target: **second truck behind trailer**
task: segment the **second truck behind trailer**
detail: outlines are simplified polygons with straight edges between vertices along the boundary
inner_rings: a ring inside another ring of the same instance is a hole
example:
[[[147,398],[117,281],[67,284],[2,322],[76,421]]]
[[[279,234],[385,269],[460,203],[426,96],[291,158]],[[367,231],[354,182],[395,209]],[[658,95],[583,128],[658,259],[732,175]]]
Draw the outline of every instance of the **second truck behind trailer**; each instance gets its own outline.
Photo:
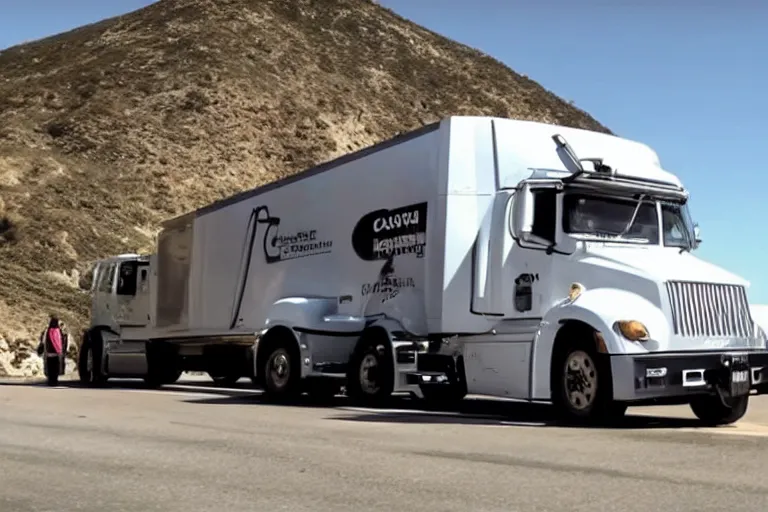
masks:
[[[86,357],[98,350],[98,363],[83,373],[84,381],[120,374],[120,368],[153,373],[155,382],[172,381],[184,361],[217,361],[234,376],[250,376],[272,395],[289,396],[302,392],[333,393],[344,383],[353,399],[375,401],[398,391],[422,391],[427,398],[459,399],[468,393],[553,402],[570,419],[610,418],[623,414],[628,404],[668,402],[690,403],[695,414],[708,423],[733,423],[745,413],[750,393],[763,393],[768,382],[765,332],[751,319],[744,280],[691,254],[699,242],[687,206],[688,194],[677,177],[663,169],[655,152],[644,145],[611,135],[547,124],[483,117],[453,117],[282,180],[235,196],[164,223],[155,256],[116,258],[112,276],[134,281],[119,295],[117,282],[95,282],[94,311],[103,311],[106,301],[130,313],[96,315],[84,343]],[[202,357],[216,348],[234,351],[235,359]]]

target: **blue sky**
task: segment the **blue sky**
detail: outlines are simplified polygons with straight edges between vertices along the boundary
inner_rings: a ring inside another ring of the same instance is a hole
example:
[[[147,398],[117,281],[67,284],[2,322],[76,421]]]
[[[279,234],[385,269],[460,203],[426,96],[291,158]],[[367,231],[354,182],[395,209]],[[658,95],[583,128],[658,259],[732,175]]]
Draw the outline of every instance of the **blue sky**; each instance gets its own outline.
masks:
[[[750,300],[768,304],[768,274],[763,271],[763,261],[768,253],[768,237],[763,225],[768,219],[768,205],[762,201],[768,180],[768,166],[761,156],[768,155],[768,100],[764,92],[768,77],[768,28],[768,2],[755,0],[585,0],[379,0],[381,4],[433,30],[488,53],[566,99],[571,100],[621,136],[643,141],[658,151],[664,167],[679,175],[691,192],[692,217],[701,225],[703,243],[697,254],[751,280]],[[143,0],[0,0],[0,48],[56,33],[141,7],[153,2]]]

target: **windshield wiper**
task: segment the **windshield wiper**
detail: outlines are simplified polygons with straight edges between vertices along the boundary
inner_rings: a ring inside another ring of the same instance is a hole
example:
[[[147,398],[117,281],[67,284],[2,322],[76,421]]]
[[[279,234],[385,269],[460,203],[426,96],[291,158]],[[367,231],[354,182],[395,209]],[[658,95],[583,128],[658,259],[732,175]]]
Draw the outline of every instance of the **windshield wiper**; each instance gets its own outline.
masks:
[[[617,236],[619,238],[623,237],[631,228],[635,221],[640,208],[642,205],[643,201],[647,196],[644,194],[640,196],[640,197],[635,208],[632,216],[629,222],[626,226]]]

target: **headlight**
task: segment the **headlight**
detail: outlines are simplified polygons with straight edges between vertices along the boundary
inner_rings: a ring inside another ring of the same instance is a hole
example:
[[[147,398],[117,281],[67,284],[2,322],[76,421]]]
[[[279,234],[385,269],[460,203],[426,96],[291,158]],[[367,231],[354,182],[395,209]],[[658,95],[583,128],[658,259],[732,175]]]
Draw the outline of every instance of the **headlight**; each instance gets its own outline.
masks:
[[[635,320],[623,320],[615,322],[614,327],[627,339],[631,341],[648,341],[650,338],[648,330],[643,323]]]

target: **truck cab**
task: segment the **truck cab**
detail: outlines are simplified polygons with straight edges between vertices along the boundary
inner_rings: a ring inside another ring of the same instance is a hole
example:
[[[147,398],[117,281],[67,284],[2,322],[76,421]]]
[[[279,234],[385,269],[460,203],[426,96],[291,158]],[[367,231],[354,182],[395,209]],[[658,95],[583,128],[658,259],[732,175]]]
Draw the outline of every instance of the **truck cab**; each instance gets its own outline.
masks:
[[[156,307],[157,255],[122,254],[94,262],[91,286],[91,324],[83,335],[79,365],[81,381],[91,385],[102,384],[109,378],[140,378],[157,385],[174,383],[184,370],[208,372],[217,384],[232,385],[240,378],[251,374],[251,343],[228,344],[217,338],[175,338],[157,327],[153,313]]]
[[[118,256],[97,261],[94,265],[91,289],[92,300],[91,311],[91,326],[105,326],[118,332],[122,326],[138,327],[150,324],[150,255],[123,254]]]
[[[464,393],[553,402],[568,419],[616,418],[630,405],[657,403],[687,403],[704,422],[731,423],[745,414],[750,393],[766,393],[768,360],[765,332],[751,317],[746,280],[695,256],[701,235],[689,212],[688,192],[676,176],[662,168],[655,153],[647,146],[609,135],[536,123],[493,120],[493,148],[470,162],[457,155],[456,164],[474,172],[449,171],[447,202],[446,256],[443,289],[457,290],[463,285],[470,291],[464,298],[456,292],[443,294],[441,330],[460,334],[433,345],[432,353],[420,357],[421,387],[433,395],[458,393],[450,388],[463,387]],[[456,369],[441,373],[432,355],[452,354]],[[452,137],[470,140],[457,126]],[[449,255],[472,253],[462,261]],[[475,222],[477,231],[463,227]]]

